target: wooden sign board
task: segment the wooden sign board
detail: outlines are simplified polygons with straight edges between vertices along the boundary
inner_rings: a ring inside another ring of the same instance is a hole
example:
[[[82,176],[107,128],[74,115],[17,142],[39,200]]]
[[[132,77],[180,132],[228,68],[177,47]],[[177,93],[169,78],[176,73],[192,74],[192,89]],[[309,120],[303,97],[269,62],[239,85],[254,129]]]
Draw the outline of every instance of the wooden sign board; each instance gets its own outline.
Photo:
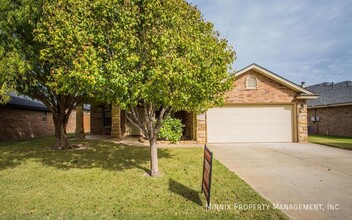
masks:
[[[203,193],[203,191],[207,201],[207,203],[206,207],[209,207],[210,205],[211,184],[212,174],[212,170],[213,154],[207,147],[205,144],[204,149],[203,170],[202,184],[202,188],[201,192]]]

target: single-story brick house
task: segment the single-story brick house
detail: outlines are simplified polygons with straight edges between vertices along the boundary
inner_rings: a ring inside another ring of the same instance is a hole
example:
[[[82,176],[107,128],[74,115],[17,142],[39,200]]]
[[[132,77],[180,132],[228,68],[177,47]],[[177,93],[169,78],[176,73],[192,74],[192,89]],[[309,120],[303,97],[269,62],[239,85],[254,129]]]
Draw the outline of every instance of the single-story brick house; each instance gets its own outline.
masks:
[[[11,99],[8,103],[4,105],[0,105],[0,141],[19,139],[24,139],[36,137],[40,136],[53,135],[55,130],[51,112],[47,108],[42,102],[32,99],[26,96],[17,95],[13,93],[10,94]],[[76,128],[76,115],[74,110],[72,112],[68,122],[67,129],[67,133],[74,133]],[[85,114],[89,114],[89,109],[86,109]]]
[[[175,117],[180,118],[185,126],[183,139],[195,140],[199,143],[232,142],[307,142],[307,100],[312,99],[317,99],[317,95],[287,80],[256,64],[252,64],[236,73],[236,78],[233,89],[226,94],[227,101],[223,107],[213,108],[202,114],[196,115],[192,113],[184,112],[176,112]],[[128,121],[125,116],[125,112],[120,110],[117,106],[105,105],[96,105],[91,108],[91,134],[103,134],[118,137],[129,135],[141,135],[140,131]],[[113,129],[119,126],[122,129]]]
[[[327,82],[310,86],[306,88],[315,93],[320,95],[318,99],[308,101],[308,109],[309,131],[310,134],[330,135],[339,136],[352,137],[352,81],[344,81],[336,84]]]

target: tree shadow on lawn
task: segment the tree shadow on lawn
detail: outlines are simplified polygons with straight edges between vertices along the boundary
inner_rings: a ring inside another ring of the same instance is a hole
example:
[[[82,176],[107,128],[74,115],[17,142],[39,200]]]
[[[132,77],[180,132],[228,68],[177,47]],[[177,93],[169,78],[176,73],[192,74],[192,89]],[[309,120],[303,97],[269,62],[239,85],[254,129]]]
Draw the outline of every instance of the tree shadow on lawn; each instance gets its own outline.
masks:
[[[0,146],[0,170],[15,167],[29,159],[33,159],[47,166],[52,166],[61,169],[79,168],[81,169],[100,168],[115,171],[122,171],[128,169],[137,168],[149,173],[150,151],[148,147],[144,147],[126,146],[114,143],[110,141],[85,141],[73,142],[73,144],[82,144],[87,148],[83,149],[63,150],[52,150],[43,143],[38,143],[38,145],[34,145],[30,142],[24,143],[19,142],[11,146]],[[158,154],[159,158],[171,158],[171,156],[168,149],[158,149]]]
[[[183,184],[176,181],[171,178],[169,180],[169,190],[174,193],[179,195],[186,199],[195,203],[201,206],[203,205],[199,195],[199,192],[184,185]]]

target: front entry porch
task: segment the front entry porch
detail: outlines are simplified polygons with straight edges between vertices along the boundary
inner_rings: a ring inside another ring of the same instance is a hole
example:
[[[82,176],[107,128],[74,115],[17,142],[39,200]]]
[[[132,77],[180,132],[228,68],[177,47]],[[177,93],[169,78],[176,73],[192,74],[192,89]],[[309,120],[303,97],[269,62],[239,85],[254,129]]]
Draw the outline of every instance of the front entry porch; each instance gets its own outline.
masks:
[[[120,109],[119,106],[108,104],[101,104],[97,105],[92,105],[91,110],[91,135],[108,135],[114,138],[120,138],[128,136],[142,136],[141,131],[127,119],[126,115],[126,111]],[[185,125],[183,132],[182,140],[191,140],[196,141],[197,131],[197,127],[196,118],[195,114],[184,111],[180,111],[173,114],[172,113],[172,117],[176,118],[181,120],[183,125]],[[139,112],[140,116],[143,117],[142,107]]]

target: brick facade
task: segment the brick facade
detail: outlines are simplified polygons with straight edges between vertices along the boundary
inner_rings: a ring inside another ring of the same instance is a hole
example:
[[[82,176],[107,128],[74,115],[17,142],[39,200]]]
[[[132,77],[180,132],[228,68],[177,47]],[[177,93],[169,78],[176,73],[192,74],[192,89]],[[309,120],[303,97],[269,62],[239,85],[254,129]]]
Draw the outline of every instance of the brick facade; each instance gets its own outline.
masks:
[[[118,106],[112,106],[108,104],[99,104],[101,105],[97,105],[91,106],[90,117],[90,133],[94,135],[109,135],[115,138],[119,138],[125,135],[126,133],[126,122],[125,111],[121,110]],[[111,121],[112,123],[110,127],[104,127],[103,122],[103,109],[111,109]]]
[[[306,143],[308,138],[307,129],[307,105],[306,100],[296,100],[298,93],[291,89],[262,74],[257,72],[254,70],[249,70],[236,78],[233,89],[226,93],[226,100],[225,104],[229,105],[242,104],[291,104],[294,106],[293,110],[296,117],[293,122],[295,127],[293,136],[295,142]],[[197,116],[197,142],[204,143],[207,141],[206,117],[206,113]],[[257,81],[257,89],[246,89],[246,81],[249,76],[255,77]]]
[[[84,132],[86,133],[90,133],[91,129],[90,131],[90,111],[84,111],[83,114],[83,118]]]
[[[55,130],[51,112],[35,110],[31,110],[15,108],[9,108],[2,106],[4,107],[0,107],[0,141],[19,139],[24,139],[42,136],[53,135]],[[67,133],[75,133],[75,128],[76,120],[75,111],[73,111],[70,117],[67,127]],[[45,123],[42,119],[45,114],[47,115],[47,119]]]
[[[303,143],[309,142],[308,141],[308,122],[307,117],[308,113],[307,108],[307,101],[305,100],[300,100],[298,101],[296,106],[297,110],[296,118],[297,120],[297,134],[298,142]]]
[[[85,138],[84,125],[84,120],[83,105],[80,105],[76,106],[76,121],[75,138],[77,138],[81,139]]]
[[[207,136],[206,119],[206,114],[205,113],[197,115],[197,126],[196,141],[199,143],[206,143],[207,141]]]
[[[121,138],[123,135],[121,127],[121,111],[119,107],[120,106],[112,105],[111,117],[112,117],[111,135],[111,137],[116,138]]]
[[[70,117],[68,121],[67,127],[66,128],[66,132],[69,133],[75,133],[76,127],[76,110],[74,109],[71,113]]]
[[[109,135],[114,138],[119,138],[125,136],[131,135],[133,136],[142,134],[133,124],[127,121],[126,114],[125,110],[121,110],[118,106],[114,105],[108,105],[103,104],[99,105],[91,106],[91,134],[98,135]],[[182,120],[182,122],[185,126],[182,138],[186,140],[195,140],[196,136],[196,128],[197,130],[195,114],[182,111],[179,112],[176,112],[174,117],[178,118]],[[111,118],[112,123],[111,127],[103,127],[103,109],[107,108],[111,108]],[[139,109],[139,114],[143,114],[142,109]]]
[[[263,74],[252,69],[237,77],[232,90],[226,93],[226,105],[247,104],[259,104],[263,105],[280,104],[288,104],[292,105],[293,115],[293,141],[302,143],[307,142],[308,137],[307,132],[307,103],[305,99],[300,100],[295,98],[302,92],[298,92],[270,78]],[[132,125],[126,122],[124,111],[113,111],[112,118],[112,128],[113,132],[111,132],[111,127],[107,128],[103,128],[103,114],[102,110],[105,105],[102,105],[91,108],[91,133],[96,134],[111,135],[114,137],[119,137],[134,134],[132,131]],[[188,139],[195,140],[199,143],[207,143],[207,128],[206,113],[195,115],[191,113],[178,112],[174,115],[181,119],[186,126],[184,133],[184,138]],[[255,77],[257,84],[257,89],[246,89],[246,81],[248,76]],[[120,124],[120,128],[116,129],[118,124]]]
[[[352,105],[347,106],[339,106],[319,108],[308,108],[309,133],[313,134],[326,135],[341,136],[348,137],[352,137]],[[320,118],[320,122],[311,122],[311,118],[316,116]]]
[[[91,134],[96,135],[111,135],[111,127],[104,127],[103,122],[103,109],[106,108],[110,108],[110,106],[106,105],[97,105],[95,106],[91,106]]]
[[[262,103],[289,103],[294,102],[295,98],[297,94],[296,92],[261,74],[253,70],[251,70],[243,74],[236,78],[233,89],[226,93],[227,100],[225,104],[239,104]],[[257,83],[258,89],[246,89],[246,78],[249,76],[253,76],[257,79]]]

